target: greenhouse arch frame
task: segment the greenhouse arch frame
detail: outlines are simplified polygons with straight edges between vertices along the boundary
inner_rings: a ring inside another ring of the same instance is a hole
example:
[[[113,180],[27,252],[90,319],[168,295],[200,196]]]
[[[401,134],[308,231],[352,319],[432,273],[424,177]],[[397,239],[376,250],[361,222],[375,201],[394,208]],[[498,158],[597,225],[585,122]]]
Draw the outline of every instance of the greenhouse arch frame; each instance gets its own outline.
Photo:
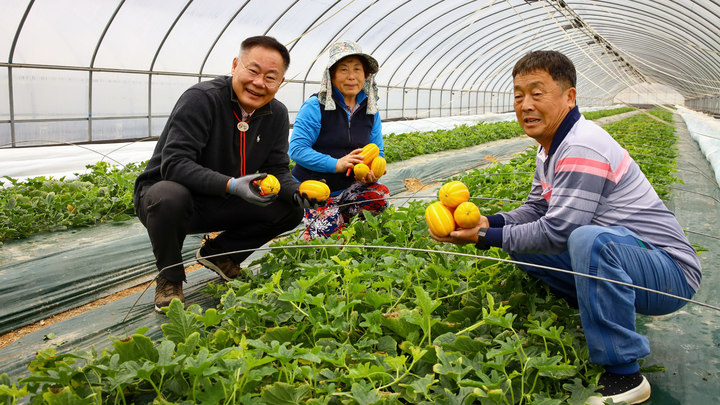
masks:
[[[377,76],[382,120],[395,120],[507,112],[512,110],[511,70],[515,60],[532,49],[556,49],[570,56],[578,70],[578,98],[580,107],[629,104],[615,96],[644,82],[673,88],[689,108],[720,115],[720,36],[720,4],[710,1],[619,1],[511,0],[507,1],[409,0],[400,3],[365,0],[290,0],[278,1],[238,0],[219,3],[207,0],[143,2],[139,0],[38,0],[18,1],[2,0],[0,52],[8,58],[0,63],[0,148],[73,143],[130,141],[157,137],[181,92],[194,83],[227,73],[244,37],[261,34],[272,35],[289,48],[292,58],[286,81],[276,97],[289,108],[291,124],[303,101],[317,91],[330,44],[339,39],[355,40],[382,65]]]

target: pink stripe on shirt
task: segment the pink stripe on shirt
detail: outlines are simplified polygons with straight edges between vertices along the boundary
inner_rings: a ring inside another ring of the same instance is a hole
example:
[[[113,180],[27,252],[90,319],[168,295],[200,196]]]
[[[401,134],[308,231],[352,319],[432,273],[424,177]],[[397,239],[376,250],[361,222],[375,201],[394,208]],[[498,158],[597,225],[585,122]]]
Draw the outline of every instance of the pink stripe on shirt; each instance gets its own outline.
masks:
[[[548,183],[544,181],[541,181],[541,185],[543,189],[542,194],[542,195],[545,199],[545,200],[549,202],[551,197],[552,191],[552,186]]]
[[[585,173],[600,176],[617,183],[627,171],[632,160],[628,152],[625,149],[623,158],[615,171],[612,170],[610,164],[586,158],[572,157],[564,158],[557,162],[556,172],[574,172]]]

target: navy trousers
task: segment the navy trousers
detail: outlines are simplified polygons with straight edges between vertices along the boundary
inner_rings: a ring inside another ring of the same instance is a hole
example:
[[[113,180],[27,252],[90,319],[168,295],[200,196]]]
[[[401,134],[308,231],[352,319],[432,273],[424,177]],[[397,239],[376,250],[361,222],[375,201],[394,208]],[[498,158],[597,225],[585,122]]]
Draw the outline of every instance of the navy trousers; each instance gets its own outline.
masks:
[[[685,305],[686,301],[605,281],[524,265],[520,265],[528,274],[548,284],[552,291],[578,307],[592,363],[604,365],[608,371],[620,374],[629,374],[639,371],[637,359],[650,354],[648,339],[635,331],[635,314],[661,315],[673,312]],[[681,267],[664,250],[654,247],[629,230],[621,226],[607,227],[588,225],[577,229],[569,236],[567,252],[555,255],[529,254],[511,254],[513,260],[564,269],[661,291],[689,299],[696,293],[688,284]]]

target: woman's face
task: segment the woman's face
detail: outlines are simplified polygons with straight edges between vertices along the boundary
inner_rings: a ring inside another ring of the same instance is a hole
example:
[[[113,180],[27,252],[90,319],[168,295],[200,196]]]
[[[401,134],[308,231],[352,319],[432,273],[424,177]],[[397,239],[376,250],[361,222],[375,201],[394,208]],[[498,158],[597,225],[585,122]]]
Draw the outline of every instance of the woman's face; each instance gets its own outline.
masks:
[[[362,90],[365,80],[365,73],[361,58],[354,56],[349,56],[342,59],[335,64],[335,68],[333,73],[331,76],[331,82],[340,92],[345,98],[353,98]]]

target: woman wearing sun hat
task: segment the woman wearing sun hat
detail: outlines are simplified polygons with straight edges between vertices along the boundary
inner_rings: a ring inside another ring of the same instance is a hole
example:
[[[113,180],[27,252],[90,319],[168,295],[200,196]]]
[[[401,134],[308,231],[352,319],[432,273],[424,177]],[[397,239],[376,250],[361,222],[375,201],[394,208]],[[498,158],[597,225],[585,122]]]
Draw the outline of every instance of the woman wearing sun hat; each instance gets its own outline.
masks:
[[[384,156],[380,117],[377,106],[378,97],[375,76],[378,71],[378,63],[372,56],[365,54],[357,43],[347,40],[339,40],[330,47],[328,64],[323,74],[320,91],[309,98],[301,107],[296,117],[289,145],[289,157],[297,163],[291,174],[299,181],[312,180],[324,180],[332,191],[327,205],[316,210],[306,208],[304,222],[306,227],[305,236],[307,240],[322,236],[326,237],[340,230],[349,219],[364,209],[377,214],[387,207],[388,187],[377,182],[377,177],[371,172],[363,178],[356,178],[350,169],[362,161],[361,148],[369,143],[374,143],[379,147],[380,156]]]

